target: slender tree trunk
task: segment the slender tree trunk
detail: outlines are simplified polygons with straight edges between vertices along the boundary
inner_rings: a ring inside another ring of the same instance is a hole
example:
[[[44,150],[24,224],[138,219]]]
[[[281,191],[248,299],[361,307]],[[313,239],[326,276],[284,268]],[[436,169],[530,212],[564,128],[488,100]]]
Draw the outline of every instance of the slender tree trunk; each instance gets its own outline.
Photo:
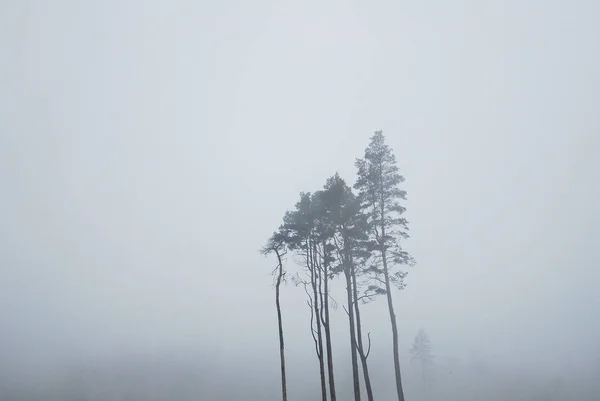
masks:
[[[320,305],[322,302],[322,295],[320,279],[321,279],[316,262],[314,248],[311,247],[311,255],[310,262],[312,266],[311,273],[311,281],[313,292],[314,301],[313,303],[316,325],[317,347],[317,354],[319,362],[320,375],[321,385],[322,401],[327,401],[327,392],[325,375],[324,358],[323,349],[322,328],[320,310]]]
[[[382,258],[384,276],[388,307],[392,329],[393,345],[393,354],[396,384],[398,399],[400,401],[405,401],[403,390],[399,358],[398,336],[397,323],[393,305],[392,295],[388,268],[386,251],[384,239],[385,239],[385,225],[382,217],[381,230],[381,238],[380,242]],[[383,208],[383,204],[381,216],[384,217]]]
[[[351,351],[351,355],[353,378],[354,397],[355,401],[361,401],[360,385],[358,369],[358,365],[356,343],[357,345],[356,335],[354,309],[352,306],[353,298],[352,291],[351,274],[347,265],[344,270],[346,282],[349,324],[350,332]]]
[[[279,342],[280,354],[281,377],[282,395],[282,400],[287,401],[286,369],[285,363],[284,344],[284,338],[282,322],[282,318],[280,302],[280,286],[282,281],[283,275],[283,269],[281,256],[278,250],[275,250],[278,261],[278,274],[276,284],[276,304],[278,323]]]
[[[427,394],[426,375],[425,364],[423,360],[421,360],[422,379],[423,385],[423,400],[425,401],[427,398]]]
[[[356,279],[356,273],[353,265],[351,276],[352,274],[353,298],[353,304],[355,312],[357,339],[357,348],[361,361],[368,401],[373,401],[373,395],[367,361],[368,355],[364,349],[362,337],[362,329],[360,315],[360,311],[358,299],[358,291]],[[370,343],[369,345],[369,351],[370,349]]]
[[[336,394],[334,374],[333,359],[332,346],[330,328],[329,300],[328,275],[328,262],[324,259],[323,268],[324,298],[324,302],[323,306],[324,310],[324,314],[323,325],[325,330],[325,334],[327,357],[327,362],[330,396],[331,401],[336,401]],[[325,244],[323,250],[324,258],[328,257],[325,252]]]

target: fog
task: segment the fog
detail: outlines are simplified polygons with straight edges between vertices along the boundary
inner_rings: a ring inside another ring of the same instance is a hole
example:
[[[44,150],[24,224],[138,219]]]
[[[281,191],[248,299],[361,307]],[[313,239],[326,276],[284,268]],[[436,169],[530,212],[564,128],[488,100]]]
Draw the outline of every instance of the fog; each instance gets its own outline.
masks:
[[[383,129],[404,177],[411,237],[405,245],[418,262],[408,272],[406,289],[394,292],[405,394],[408,400],[587,400],[600,399],[600,299],[599,295],[600,183],[600,40],[600,4],[595,1],[430,1],[422,2],[308,1],[298,2],[108,1],[104,2],[4,0],[0,9],[0,400],[281,400],[277,327],[271,271],[276,261],[258,252],[303,191],[317,191],[336,170],[352,185],[356,177],[355,159],[362,156],[374,130]],[[319,399],[319,379],[304,291],[289,284],[281,290],[290,401]],[[395,399],[389,313],[381,299],[364,306],[363,325],[374,345],[369,359],[376,400]],[[338,399],[352,399],[352,377],[342,279],[332,288],[339,307],[331,313]],[[427,398],[409,350],[419,329],[427,330],[435,358],[433,383]]]

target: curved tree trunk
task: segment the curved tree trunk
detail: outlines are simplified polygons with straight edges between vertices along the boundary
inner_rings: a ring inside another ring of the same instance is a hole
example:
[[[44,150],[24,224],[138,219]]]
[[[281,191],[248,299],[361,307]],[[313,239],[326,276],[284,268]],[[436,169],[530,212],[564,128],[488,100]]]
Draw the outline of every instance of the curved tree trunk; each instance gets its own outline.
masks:
[[[276,284],[276,304],[278,323],[279,342],[280,354],[281,377],[282,395],[282,400],[287,401],[286,369],[285,363],[284,344],[284,338],[282,322],[282,318],[280,302],[280,286],[282,281],[283,275],[283,268],[281,256],[278,250],[275,250],[278,261],[278,272]]]
[[[353,381],[354,397],[355,401],[361,401],[360,385],[358,369],[357,351],[356,344],[357,344],[356,335],[354,309],[352,306],[353,300],[352,289],[351,274],[347,266],[344,271],[346,282],[348,308],[349,326],[350,332],[351,354]]]
[[[355,313],[358,355],[360,356],[363,372],[368,401],[373,401],[373,395],[367,360],[370,349],[370,338],[369,341],[369,350],[365,353],[362,336],[362,329],[360,315],[360,311],[358,299],[358,292],[355,269],[353,267],[352,272],[353,301]]]
[[[381,249],[386,295],[388,307],[392,330],[393,344],[393,354],[396,384],[398,399],[400,401],[405,401],[403,390],[399,358],[398,334],[396,318],[393,305],[387,259],[385,244],[381,240]],[[381,234],[382,238],[385,238],[385,226],[382,224]]]

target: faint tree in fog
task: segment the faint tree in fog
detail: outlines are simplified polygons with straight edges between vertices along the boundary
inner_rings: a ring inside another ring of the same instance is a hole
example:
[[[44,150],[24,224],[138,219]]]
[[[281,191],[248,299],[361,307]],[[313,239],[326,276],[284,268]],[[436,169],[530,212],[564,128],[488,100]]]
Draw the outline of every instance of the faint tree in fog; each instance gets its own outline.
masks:
[[[397,394],[399,401],[404,401],[404,397],[399,358],[398,333],[396,317],[393,306],[392,285],[402,289],[404,285],[405,272],[396,268],[401,265],[413,265],[415,260],[401,247],[400,240],[408,238],[408,221],[402,216],[406,209],[399,202],[406,199],[406,192],[400,189],[400,184],[404,181],[404,177],[399,174],[395,156],[390,147],[386,144],[382,131],[376,131],[365,151],[364,158],[356,160],[356,165],[358,172],[358,178],[354,187],[359,191],[359,197],[369,222],[371,235],[376,243],[381,263],[373,264],[370,269],[374,277],[383,287],[379,290],[386,295],[392,331],[393,347],[393,356]]]
[[[280,288],[281,284],[285,279],[285,271],[283,267],[283,258],[286,253],[286,237],[284,231],[282,230],[274,233],[260,252],[264,255],[275,253],[277,260],[277,265],[272,272],[275,282],[275,296],[278,324],[279,345],[280,353],[281,382],[282,392],[282,400],[287,401],[286,369],[284,347],[284,337],[282,321],[282,316],[280,302]]]
[[[422,328],[415,337],[412,348],[410,349],[411,357],[411,361],[416,361],[420,362],[421,368],[422,380],[424,396],[425,398],[427,395],[427,385],[430,384],[431,374],[430,370],[433,364],[432,346],[428,337],[425,331]]]

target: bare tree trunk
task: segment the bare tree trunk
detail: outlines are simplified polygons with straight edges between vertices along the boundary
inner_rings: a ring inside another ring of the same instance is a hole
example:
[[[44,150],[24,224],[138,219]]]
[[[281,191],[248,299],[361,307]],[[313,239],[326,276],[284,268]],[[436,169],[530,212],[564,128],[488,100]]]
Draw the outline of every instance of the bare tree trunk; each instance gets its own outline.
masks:
[[[427,388],[426,377],[425,364],[423,360],[421,360],[422,379],[423,385],[423,400],[425,401],[427,398]]]
[[[280,352],[281,375],[282,397],[282,401],[287,401],[286,369],[285,363],[284,344],[284,338],[282,322],[282,318],[280,302],[280,286],[282,281],[283,275],[283,266],[282,262],[281,255],[278,250],[274,250],[278,259],[278,274],[276,284],[276,304],[278,323],[279,342]]]
[[[323,267],[324,298],[324,305],[323,303],[324,312],[323,325],[325,330],[325,334],[327,357],[327,362],[330,396],[331,401],[336,401],[336,395],[334,374],[332,346],[331,340],[330,325],[329,303],[328,272],[328,264],[327,260],[324,260]],[[323,248],[324,258],[326,258],[325,249],[325,245]]]
[[[360,315],[360,311],[358,299],[358,291],[356,279],[356,273],[353,266],[352,270],[353,302],[355,313],[357,340],[357,348],[361,361],[368,401],[373,401],[373,395],[368,366],[367,359],[370,352],[370,337],[369,340],[368,352],[365,352],[362,338],[362,329]]]
[[[380,242],[384,275],[385,285],[388,307],[392,329],[393,345],[393,354],[396,384],[398,399],[400,401],[405,401],[403,390],[399,358],[398,334],[396,317],[394,311],[388,267],[387,262],[387,258],[385,244],[383,239],[385,238],[385,226],[382,218],[381,231],[381,238]],[[381,216],[383,216],[383,204]]]
[[[357,349],[356,345],[357,343],[356,338],[354,309],[352,306],[353,300],[352,289],[351,274],[347,265],[344,270],[346,282],[348,309],[349,325],[350,331],[351,353],[353,380],[354,395],[355,401],[360,401],[361,399],[359,375],[358,370]]]
[[[322,303],[321,278],[315,258],[316,257],[314,248],[311,246],[310,262],[312,267],[311,272],[311,283],[313,291],[313,297],[314,301],[313,303],[316,325],[316,338],[317,354],[319,362],[321,385],[322,401],[327,401],[327,392],[325,375],[324,358],[323,349],[322,328],[320,310],[320,304]]]

